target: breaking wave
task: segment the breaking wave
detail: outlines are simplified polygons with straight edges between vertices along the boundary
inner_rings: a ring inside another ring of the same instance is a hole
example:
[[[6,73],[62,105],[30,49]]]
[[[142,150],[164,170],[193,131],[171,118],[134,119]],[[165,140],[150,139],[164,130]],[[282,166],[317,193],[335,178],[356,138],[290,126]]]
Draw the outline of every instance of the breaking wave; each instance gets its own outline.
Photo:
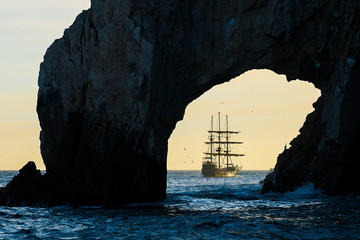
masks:
[[[360,239],[359,229],[360,225],[360,199],[352,196],[329,197],[309,183],[294,191],[282,194],[272,193],[261,195],[261,186],[258,182],[266,176],[266,171],[242,171],[242,177],[234,178],[203,178],[199,171],[168,171],[168,198],[163,202],[147,204],[131,204],[125,205],[120,209],[111,209],[87,206],[75,208],[69,207],[35,208],[20,207],[16,208],[8,207],[0,207],[0,239],[335,239]],[[16,173],[2,172],[0,176],[0,185],[7,181]]]

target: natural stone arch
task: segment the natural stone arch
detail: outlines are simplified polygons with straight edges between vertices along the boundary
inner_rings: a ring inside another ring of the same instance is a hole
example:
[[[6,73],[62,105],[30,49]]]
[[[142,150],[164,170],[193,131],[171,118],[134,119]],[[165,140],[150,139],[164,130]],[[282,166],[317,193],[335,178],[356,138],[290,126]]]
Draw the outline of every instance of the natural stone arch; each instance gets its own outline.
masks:
[[[266,181],[264,190],[284,191],[290,190],[306,181],[313,181],[317,187],[322,187],[331,193],[346,191],[359,191],[359,184],[350,184],[346,190],[345,185],[353,180],[348,174],[354,161],[350,158],[359,128],[359,113],[347,114],[354,104],[359,104],[357,83],[359,68],[356,63],[359,51],[359,3],[350,1],[323,0],[309,1],[239,1],[225,0],[169,1],[92,0],[91,9],[80,14],[61,39],[55,41],[47,51],[40,69],[38,101],[37,109],[41,126],[41,150],[47,172],[37,196],[45,201],[53,204],[74,203],[99,204],[113,204],[125,202],[163,200],[166,193],[166,162],[167,140],[178,121],[182,118],[186,105],[216,84],[222,83],[251,69],[265,68],[286,75],[288,79],[302,79],[313,82],[322,92],[322,96],[315,105],[316,110],[308,116],[300,135],[293,141],[292,148],[281,154],[273,174]]]
[[[298,135],[307,115],[314,110],[312,105],[321,96],[320,91],[311,83],[298,79],[294,81],[287,81],[285,75],[280,75],[270,70],[262,69],[260,70],[251,70],[224,83],[214,86],[189,104],[187,106],[182,120],[177,123],[168,141],[167,169],[169,175],[169,170],[199,170],[204,156],[203,152],[209,151],[208,146],[204,143],[209,137],[207,132],[211,127],[211,116],[213,116],[213,125],[218,127],[218,112],[221,112],[221,124],[225,127],[225,115],[228,115],[229,129],[240,131],[240,134],[232,136],[233,140],[242,141],[243,144],[230,146],[233,153],[245,153],[243,157],[233,159],[233,163],[243,166],[243,170],[268,170],[274,168],[278,154],[290,146],[290,141]]]

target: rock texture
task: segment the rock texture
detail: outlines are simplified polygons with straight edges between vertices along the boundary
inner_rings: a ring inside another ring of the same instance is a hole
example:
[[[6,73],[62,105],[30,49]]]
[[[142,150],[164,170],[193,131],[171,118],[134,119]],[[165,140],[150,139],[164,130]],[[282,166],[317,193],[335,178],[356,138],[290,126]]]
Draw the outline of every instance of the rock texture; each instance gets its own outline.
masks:
[[[241,1],[225,0],[178,0],[170,1],[92,0],[90,9],[80,14],[61,39],[56,40],[47,51],[40,68],[37,110],[41,126],[41,150],[47,172],[41,179],[52,179],[38,196],[43,202],[57,204],[73,203],[88,204],[117,204],[127,202],[164,200],[166,196],[166,169],[167,141],[177,122],[182,119],[185,108],[188,104],[213,86],[227,81],[251,69],[269,69],[287,76],[288,80],[299,79],[311,82],[322,91],[322,95],[315,105],[315,111],[309,115],[299,135],[291,143],[291,148],[280,154],[274,172],[266,178],[263,191],[288,191],[309,181],[331,193],[351,191],[359,192],[360,185],[354,173],[359,163],[354,154],[360,124],[359,103],[359,50],[360,42],[359,3],[355,1],[323,0],[245,0]]]
[[[16,205],[22,202],[31,205],[38,205],[39,201],[39,194],[41,193],[42,183],[42,176],[40,170],[37,170],[34,162],[28,162],[23,168],[19,170],[19,174],[14,177],[7,185],[6,188],[0,189],[0,205]]]

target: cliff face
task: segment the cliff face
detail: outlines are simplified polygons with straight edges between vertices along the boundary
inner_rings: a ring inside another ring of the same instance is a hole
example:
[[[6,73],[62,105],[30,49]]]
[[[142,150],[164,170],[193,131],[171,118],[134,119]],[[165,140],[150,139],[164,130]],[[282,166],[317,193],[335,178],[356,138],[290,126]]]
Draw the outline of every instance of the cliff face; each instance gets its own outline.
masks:
[[[126,202],[163,200],[166,192],[166,169],[167,141],[177,122],[182,119],[186,105],[215,85],[228,81],[248,70],[265,68],[286,75],[289,80],[300,79],[312,82],[322,91],[322,96],[315,105],[315,111],[309,115],[299,135],[291,143],[292,147],[280,155],[274,172],[266,178],[263,191],[284,191],[293,189],[307,181],[313,181],[317,187],[325,188],[329,193],[339,193],[345,191],[359,191],[359,186],[350,175],[358,161],[351,157],[359,130],[360,115],[356,110],[359,103],[359,69],[358,65],[360,40],[359,5],[356,1],[316,0],[312,1],[276,0],[241,1],[225,0],[168,1],[92,0],[90,9],[80,14],[61,39],[56,40],[47,51],[40,68],[37,110],[41,126],[41,150],[47,172],[43,179],[52,179],[42,185],[39,195],[41,200],[48,203],[116,204]]]
[[[266,177],[262,192],[274,191],[283,192],[291,190],[309,181],[314,183],[315,187],[322,188],[329,194],[339,194],[349,192],[360,193],[360,186],[356,172],[360,164],[356,155],[356,141],[359,131],[360,115],[358,111],[360,99],[359,88],[359,54],[360,38],[358,13],[359,9],[359,3],[343,1],[329,1],[324,8],[332,12],[329,19],[322,16],[322,21],[328,21],[317,46],[311,56],[314,67],[304,66],[309,72],[299,77],[313,82],[317,87],[321,89],[322,95],[314,105],[315,111],[307,116],[304,126],[300,129],[300,133],[291,143],[291,147],[279,155],[274,171]]]

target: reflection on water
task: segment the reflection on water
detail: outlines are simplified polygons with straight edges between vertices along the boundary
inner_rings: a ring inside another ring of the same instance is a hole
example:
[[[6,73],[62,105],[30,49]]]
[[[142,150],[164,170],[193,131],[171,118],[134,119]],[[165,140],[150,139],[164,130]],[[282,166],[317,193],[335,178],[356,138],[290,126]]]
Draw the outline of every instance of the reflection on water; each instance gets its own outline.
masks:
[[[38,208],[18,207],[20,208],[0,207],[0,239],[18,238],[63,239],[77,239],[81,238],[98,239],[327,239],[331,238],[340,239],[360,239],[360,200],[354,196],[329,197],[309,184],[291,193],[279,194],[272,193],[264,195],[260,194],[261,186],[259,182],[267,173],[263,171],[244,171],[240,178],[203,178],[199,171],[168,171],[168,197],[166,201],[160,203],[146,204],[128,204],[119,209],[109,209],[97,207],[84,207],[74,208],[68,207]],[[14,173],[2,172],[0,176],[0,184],[4,185]]]

